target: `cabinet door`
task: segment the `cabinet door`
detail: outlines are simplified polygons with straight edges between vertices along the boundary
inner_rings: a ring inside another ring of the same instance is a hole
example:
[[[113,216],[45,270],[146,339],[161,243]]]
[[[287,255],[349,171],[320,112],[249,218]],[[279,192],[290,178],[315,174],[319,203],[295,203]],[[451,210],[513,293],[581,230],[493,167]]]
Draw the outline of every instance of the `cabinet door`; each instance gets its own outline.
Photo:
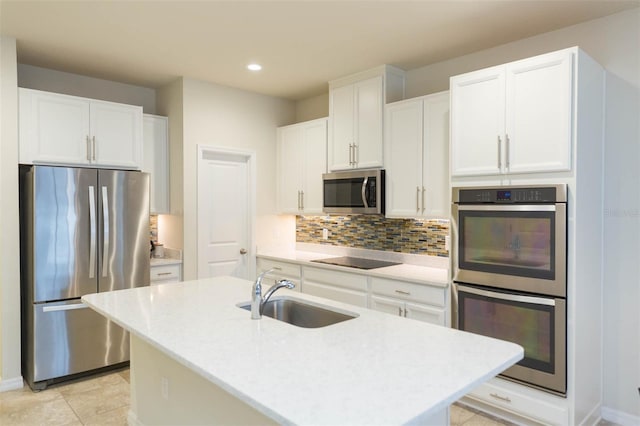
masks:
[[[385,147],[386,187],[386,217],[417,217],[421,215],[420,206],[420,199],[422,190],[423,136],[423,100],[403,102],[388,105],[386,111]],[[448,188],[448,181],[444,189]]]
[[[349,85],[331,90],[330,95],[330,137],[328,149],[328,164],[331,171],[351,169],[353,167],[352,162],[352,146],[355,142],[354,135],[354,90],[352,85]]]
[[[504,127],[505,104],[504,95],[505,86],[504,67],[500,66],[478,71],[451,78],[451,172],[452,176],[500,174],[502,170],[503,159],[502,142]]]
[[[278,155],[279,159],[278,174],[278,211],[281,213],[290,213],[295,214],[300,213],[301,205],[301,192],[303,187],[302,178],[301,179],[304,159],[304,134],[303,127],[296,125],[283,127],[278,129]]]
[[[383,123],[383,79],[381,75],[373,78],[359,82],[354,85],[355,106],[355,121],[356,147],[353,156],[353,160],[358,168],[382,167],[383,163]]]
[[[41,163],[66,164],[89,164],[90,160],[89,125],[90,102],[85,99],[21,88],[19,92],[20,111],[19,115],[20,135],[19,143],[20,147],[20,163],[26,164]]]
[[[445,310],[437,308],[419,304],[411,303],[407,302],[405,306],[405,316],[408,318],[415,319],[421,321],[444,326],[445,324]]]
[[[90,120],[92,140],[95,160],[92,159],[92,163],[102,166],[111,166],[130,169],[141,169],[142,163],[142,108],[140,107],[100,101],[91,101]]]
[[[428,218],[441,218],[450,219],[449,165],[449,93],[445,92],[424,98],[424,140],[422,161],[423,167],[422,185],[423,189],[421,211],[422,216]]]
[[[322,214],[323,202],[323,189],[322,174],[327,172],[327,119],[321,119],[304,126],[304,159],[301,170],[303,183],[302,209],[305,213]]]
[[[388,313],[397,316],[404,316],[404,309],[405,303],[401,301],[372,295],[371,298],[371,309],[382,312]]]
[[[507,172],[514,173],[564,171],[571,169],[572,112],[572,92],[573,54],[569,51],[560,51],[511,63],[506,66],[506,141],[505,151]]]
[[[143,120],[143,137],[144,141],[143,152],[143,171],[150,174],[150,212],[154,214],[170,213],[169,204],[169,173],[168,150],[168,121],[167,117],[148,115],[145,114]]]

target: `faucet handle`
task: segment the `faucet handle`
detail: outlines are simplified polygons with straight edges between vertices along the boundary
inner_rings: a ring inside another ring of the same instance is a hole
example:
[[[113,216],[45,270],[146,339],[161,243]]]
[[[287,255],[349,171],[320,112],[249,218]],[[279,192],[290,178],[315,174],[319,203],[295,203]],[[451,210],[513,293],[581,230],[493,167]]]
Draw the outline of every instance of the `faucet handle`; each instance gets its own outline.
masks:
[[[281,280],[276,280],[276,284],[279,285],[281,285],[287,288],[287,289],[291,289],[295,288],[295,283],[292,282],[292,281],[285,279],[279,279]]]

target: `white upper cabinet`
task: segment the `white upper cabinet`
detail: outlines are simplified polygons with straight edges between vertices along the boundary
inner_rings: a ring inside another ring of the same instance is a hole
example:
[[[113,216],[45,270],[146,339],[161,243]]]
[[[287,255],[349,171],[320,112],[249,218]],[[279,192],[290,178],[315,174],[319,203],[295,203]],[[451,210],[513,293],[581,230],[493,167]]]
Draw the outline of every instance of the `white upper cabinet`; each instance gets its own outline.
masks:
[[[20,164],[51,164],[78,165],[94,167],[112,167],[120,169],[142,169],[142,107],[20,88],[19,92]]]
[[[571,169],[573,84],[573,58],[577,49],[572,48],[466,74],[451,78],[451,158],[452,176],[567,171]]]
[[[330,171],[345,170],[359,168],[383,167],[383,119],[385,103],[400,100],[404,95],[404,71],[392,67],[384,66],[378,68],[330,82],[330,92],[329,109],[330,113],[329,130],[328,163]]]
[[[448,174],[449,120],[449,92],[444,92],[386,105],[384,150],[386,171],[386,216],[404,218],[449,218]]]
[[[168,117],[144,114],[143,119],[143,138],[144,142],[143,151],[143,171],[150,174],[150,212],[153,214],[166,214],[170,213],[169,178],[168,137]]]
[[[278,146],[278,209],[279,213],[308,214],[322,214],[323,197],[322,188],[322,174],[326,173],[327,155],[327,119],[323,118],[279,128],[277,132]]]

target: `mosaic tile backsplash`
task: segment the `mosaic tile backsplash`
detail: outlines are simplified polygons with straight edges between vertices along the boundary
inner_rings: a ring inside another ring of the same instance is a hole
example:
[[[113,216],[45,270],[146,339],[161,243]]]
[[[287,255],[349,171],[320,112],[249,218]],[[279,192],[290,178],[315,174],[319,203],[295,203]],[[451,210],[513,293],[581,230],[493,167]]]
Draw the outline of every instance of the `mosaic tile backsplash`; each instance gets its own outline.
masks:
[[[375,215],[354,215],[352,216],[296,216],[296,242],[332,245],[339,246],[425,255],[448,257],[449,253],[445,248],[445,238],[449,233],[449,220],[393,219]],[[329,234],[327,240],[322,239],[323,229],[327,229]]]

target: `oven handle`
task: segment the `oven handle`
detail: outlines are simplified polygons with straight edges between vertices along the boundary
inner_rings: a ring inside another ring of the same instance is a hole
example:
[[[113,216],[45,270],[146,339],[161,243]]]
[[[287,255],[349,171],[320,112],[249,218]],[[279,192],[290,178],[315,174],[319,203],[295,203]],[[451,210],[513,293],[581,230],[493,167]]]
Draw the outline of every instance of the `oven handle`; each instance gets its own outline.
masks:
[[[555,306],[556,304],[555,299],[551,298],[534,297],[521,295],[515,295],[495,292],[464,286],[458,285],[458,291],[463,291],[469,293],[492,298],[497,299],[540,305]]]
[[[500,205],[492,204],[490,205],[458,205],[458,210],[461,211],[556,211],[558,207],[554,204],[534,205]]]

